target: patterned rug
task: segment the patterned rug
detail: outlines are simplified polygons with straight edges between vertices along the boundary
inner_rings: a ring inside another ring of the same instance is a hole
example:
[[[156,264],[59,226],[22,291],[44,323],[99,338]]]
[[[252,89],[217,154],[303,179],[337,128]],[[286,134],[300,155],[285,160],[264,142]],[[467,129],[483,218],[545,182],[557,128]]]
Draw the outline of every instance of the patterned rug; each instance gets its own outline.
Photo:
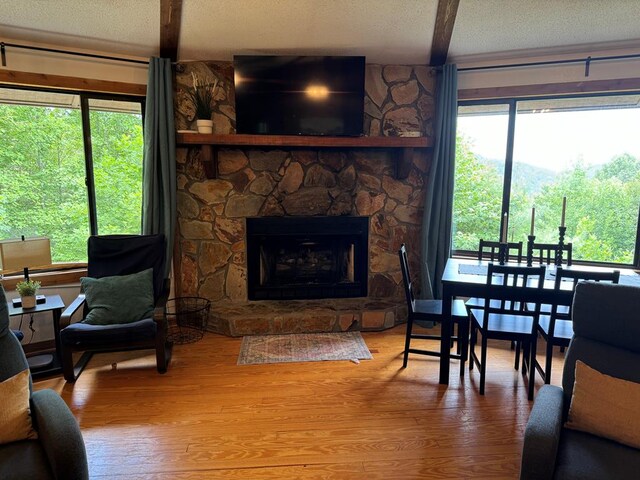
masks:
[[[363,339],[360,332],[347,332],[345,333],[330,333],[248,336],[243,337],[241,348],[237,364],[240,365],[270,363],[299,362],[333,360],[351,360],[359,364],[358,360],[373,358]]]

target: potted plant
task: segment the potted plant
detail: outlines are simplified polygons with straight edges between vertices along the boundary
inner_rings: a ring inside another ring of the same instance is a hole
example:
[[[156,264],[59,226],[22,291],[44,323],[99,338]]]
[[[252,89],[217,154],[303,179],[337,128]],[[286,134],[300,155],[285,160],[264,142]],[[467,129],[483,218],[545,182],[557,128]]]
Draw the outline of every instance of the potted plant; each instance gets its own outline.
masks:
[[[218,82],[217,78],[213,84],[209,83],[201,83],[196,75],[192,73],[193,83],[193,88],[188,92],[195,109],[195,115],[197,119],[196,124],[199,133],[213,133],[213,122],[211,118],[213,109],[213,101]]]
[[[16,290],[19,294],[21,298],[22,307],[23,309],[34,308],[36,305],[36,293],[42,284],[38,281],[28,280],[24,280],[16,283]]]

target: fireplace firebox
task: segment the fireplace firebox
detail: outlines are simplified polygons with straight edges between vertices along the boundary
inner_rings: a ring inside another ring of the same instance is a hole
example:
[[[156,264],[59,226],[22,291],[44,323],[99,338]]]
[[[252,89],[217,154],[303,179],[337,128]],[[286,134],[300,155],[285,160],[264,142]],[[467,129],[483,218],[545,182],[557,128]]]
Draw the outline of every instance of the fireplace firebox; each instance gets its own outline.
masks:
[[[358,297],[367,296],[368,248],[368,217],[271,217],[247,218],[247,261],[248,299],[253,300],[273,300]]]

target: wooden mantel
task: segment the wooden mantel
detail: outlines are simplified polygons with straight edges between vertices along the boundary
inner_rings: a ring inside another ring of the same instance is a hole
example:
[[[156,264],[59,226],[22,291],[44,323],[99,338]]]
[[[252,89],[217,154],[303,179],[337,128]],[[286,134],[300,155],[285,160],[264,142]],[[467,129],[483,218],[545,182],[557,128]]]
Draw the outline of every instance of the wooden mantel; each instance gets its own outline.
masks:
[[[201,159],[205,168],[207,178],[217,178],[217,152],[219,147],[310,148],[344,148],[367,149],[388,149],[396,152],[395,165],[396,178],[402,179],[407,177],[411,166],[414,149],[426,149],[432,147],[431,138],[427,137],[394,137],[382,136],[360,137],[307,136],[285,135],[213,134],[180,133],[176,134],[176,143],[178,147],[201,146]]]

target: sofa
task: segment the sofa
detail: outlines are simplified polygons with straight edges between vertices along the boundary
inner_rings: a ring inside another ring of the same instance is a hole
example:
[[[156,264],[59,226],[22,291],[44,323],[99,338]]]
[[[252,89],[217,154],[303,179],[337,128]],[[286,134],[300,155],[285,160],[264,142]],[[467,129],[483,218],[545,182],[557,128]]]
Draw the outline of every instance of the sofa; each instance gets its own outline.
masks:
[[[573,396],[577,361],[581,361],[599,373],[617,379],[627,380],[636,393],[640,382],[640,287],[589,282],[580,282],[576,288],[572,311],[574,334],[566,354],[563,372],[562,387],[546,385],[541,388],[536,398],[525,432],[520,478],[524,480],[569,479],[615,479],[638,478],[640,474],[640,449],[584,431],[567,428],[566,423]],[[617,409],[598,409],[590,418],[606,415],[621,415]],[[597,395],[619,397],[615,390],[608,389],[606,393],[598,392]],[[593,391],[598,391],[601,384],[595,384]],[[636,411],[640,415],[640,404]]]
[[[61,397],[55,391],[48,389],[34,392],[29,378],[31,420],[39,438],[31,440],[23,440],[0,444],[0,479],[6,480],[21,479],[37,480],[48,479],[82,480],[89,478],[85,446],[77,421]],[[29,368],[22,348],[16,337],[9,329],[9,317],[4,289],[0,286],[0,383]]]

